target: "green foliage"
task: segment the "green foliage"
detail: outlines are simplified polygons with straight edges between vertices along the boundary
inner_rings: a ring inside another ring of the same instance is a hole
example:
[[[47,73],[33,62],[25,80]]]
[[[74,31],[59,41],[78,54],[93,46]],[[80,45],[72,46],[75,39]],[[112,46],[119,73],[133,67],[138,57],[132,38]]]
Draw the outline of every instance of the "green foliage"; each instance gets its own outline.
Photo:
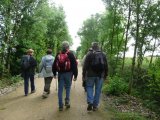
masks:
[[[10,77],[12,76],[10,76],[3,78],[0,79],[0,88],[4,88],[4,87],[13,85],[21,81],[23,79],[19,76],[21,75],[18,75],[14,76]]]
[[[156,100],[159,101],[160,97],[160,66],[159,68],[160,64],[160,59],[159,57],[156,61],[155,59],[155,64],[151,66],[149,70],[148,71],[149,76],[151,79],[147,82],[149,82],[148,87],[152,97]],[[160,105],[160,102],[159,103]]]
[[[115,118],[113,119],[118,120],[148,120],[146,118],[142,116],[137,113],[116,113],[115,116]]]
[[[49,5],[47,0],[34,0],[30,1],[26,0],[17,2],[14,0],[2,0],[0,3],[1,3],[0,10],[0,16],[4,19],[0,19],[1,26],[0,39],[0,58],[1,64],[5,64],[2,66],[0,66],[0,70],[1,76],[4,76],[6,70],[8,72],[7,74],[17,75],[21,72],[20,69],[20,63],[19,63],[22,55],[25,54],[26,50],[30,48],[34,49],[34,56],[36,59],[38,63],[43,55],[46,53],[47,48],[51,48],[52,49],[54,53],[52,54],[56,55],[57,52],[61,49],[60,45],[62,41],[67,40],[72,44],[72,40],[68,30],[67,24],[65,21],[65,14],[62,7],[57,7],[53,4],[54,5]]]
[[[127,93],[128,89],[128,87],[127,83],[124,81],[125,80],[117,76],[113,76],[112,78],[110,77],[108,82],[110,83],[108,84],[104,84],[103,88],[102,89],[103,92],[107,94],[117,95],[121,95],[122,94]]]
[[[84,56],[88,51],[91,46],[92,41],[93,42],[97,42],[98,41],[98,37],[99,31],[98,26],[99,22],[98,22],[100,18],[100,15],[98,14],[94,15],[92,15],[91,18],[88,19],[83,22],[83,24],[82,28],[79,29],[78,34],[80,36],[81,40],[81,45],[82,49],[81,47],[82,56]]]
[[[160,96],[160,66],[159,68],[160,64],[160,60],[159,58],[157,59],[153,58],[156,60],[154,60],[154,64],[153,64],[148,68],[144,67],[143,69],[135,69],[134,78],[134,82],[133,86],[134,88],[132,94],[132,95],[142,98],[144,101],[144,105],[154,111],[158,113],[160,112],[159,105],[160,107],[160,100],[159,102]]]
[[[148,108],[158,113],[160,112],[160,109],[158,103],[159,105],[158,101],[154,100],[151,100],[147,99],[143,101],[143,104]]]
[[[97,14],[93,15],[85,21],[83,25],[79,31],[79,35],[81,39],[81,51],[80,53],[82,58],[87,52],[90,47],[91,42],[95,40],[99,42],[101,46],[101,48],[107,55],[109,66],[109,73],[111,77],[108,84],[103,86],[103,90],[105,93],[118,95],[124,93],[129,92],[140,97],[144,99],[149,99],[151,103],[150,106],[159,105],[160,93],[160,64],[156,61],[154,59],[153,55],[159,52],[159,43],[160,33],[159,35],[160,29],[159,18],[160,10],[159,1],[144,1],[146,0],[138,1],[140,0],[134,1],[130,0],[126,1],[112,0],[103,0],[106,5],[106,11],[102,14],[97,15]],[[128,58],[125,56],[127,51],[130,46],[133,46],[134,53],[132,58]],[[150,53],[152,54],[150,58],[145,57],[146,53]],[[131,45],[130,40],[133,40]]]

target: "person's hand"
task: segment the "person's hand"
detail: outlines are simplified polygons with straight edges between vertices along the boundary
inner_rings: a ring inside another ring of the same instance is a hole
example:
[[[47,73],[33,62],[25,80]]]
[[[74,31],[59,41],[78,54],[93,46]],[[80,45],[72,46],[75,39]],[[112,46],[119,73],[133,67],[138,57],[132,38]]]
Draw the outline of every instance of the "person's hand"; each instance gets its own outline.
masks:
[[[55,76],[52,78],[56,79],[58,77]]]
[[[78,78],[74,78],[73,81],[76,81],[77,79]]]
[[[39,79],[41,77],[41,73],[39,73],[38,76]]]
[[[86,78],[82,77],[82,81],[85,81],[85,79]]]

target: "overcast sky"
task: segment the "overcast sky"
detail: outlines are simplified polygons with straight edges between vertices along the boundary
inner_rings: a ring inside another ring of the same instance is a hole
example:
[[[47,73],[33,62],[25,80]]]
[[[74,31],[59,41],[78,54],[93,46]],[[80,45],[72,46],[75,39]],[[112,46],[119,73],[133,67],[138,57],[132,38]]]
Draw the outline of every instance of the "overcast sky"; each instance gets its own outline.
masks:
[[[70,35],[72,36],[73,42],[74,43],[72,47],[72,49],[76,50],[76,49],[80,44],[80,40],[77,35],[78,30],[80,29],[78,28],[81,28],[83,21],[90,17],[92,14],[101,13],[105,11],[105,7],[102,1],[103,0],[49,0],[55,3],[57,4],[55,5],[62,5],[64,9],[66,17],[66,21],[69,28]]]

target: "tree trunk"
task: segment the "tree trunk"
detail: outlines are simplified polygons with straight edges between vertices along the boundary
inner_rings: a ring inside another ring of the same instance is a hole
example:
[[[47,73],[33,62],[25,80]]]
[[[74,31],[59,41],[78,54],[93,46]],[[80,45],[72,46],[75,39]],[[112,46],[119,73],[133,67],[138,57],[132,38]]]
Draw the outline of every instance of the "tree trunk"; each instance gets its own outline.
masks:
[[[131,9],[131,0],[129,0],[129,5],[128,18],[127,27],[125,39],[125,43],[124,48],[125,46],[123,53],[122,67],[122,73],[124,69],[125,60],[125,57],[127,48],[128,38],[128,32],[130,27],[130,23]]]
[[[113,17],[114,21],[113,22],[112,35],[110,42],[110,51],[111,49],[110,56],[110,60],[113,53],[113,45],[114,35],[115,29],[115,25],[116,17],[115,19],[116,13],[116,8],[114,8],[114,16]]]
[[[143,47],[145,43],[146,31],[145,30],[147,29],[146,24],[143,29],[143,31],[141,39],[139,38],[138,50],[138,54],[137,65],[137,69],[140,70],[141,70],[142,62],[143,64],[144,56],[145,52],[143,52]],[[145,12],[144,12],[141,17],[141,20],[139,20],[139,24],[140,26],[142,22],[145,14]],[[151,2],[151,1],[152,0],[148,1],[147,8],[150,6]]]
[[[149,68],[152,64],[152,60],[153,61],[154,54],[156,47],[156,38],[154,44],[154,49],[153,47],[151,58],[149,64]]]
[[[136,59],[137,49],[139,41],[139,19],[140,7],[139,0],[137,0],[137,1],[136,5],[137,3],[136,7],[137,5],[136,16],[137,14],[136,23],[136,38],[134,50],[134,55],[132,61],[131,73],[131,77],[129,83],[129,89],[128,93],[131,94],[132,90],[133,82],[134,78],[135,64]]]

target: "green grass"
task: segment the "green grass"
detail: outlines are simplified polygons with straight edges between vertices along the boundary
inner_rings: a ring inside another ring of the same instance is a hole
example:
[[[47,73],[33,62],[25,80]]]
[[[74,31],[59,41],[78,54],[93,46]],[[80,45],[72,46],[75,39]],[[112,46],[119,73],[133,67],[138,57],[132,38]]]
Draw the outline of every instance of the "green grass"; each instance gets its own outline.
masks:
[[[112,120],[150,120],[141,115],[135,112],[121,112],[119,111],[115,108],[108,104],[106,104],[106,110],[111,112],[112,114]]]
[[[148,120],[146,118],[142,116],[137,113],[133,113],[129,112],[123,113],[117,112],[119,113],[115,113],[115,118],[113,119],[118,120]]]
[[[148,67],[151,57],[144,57],[144,58],[142,66],[144,67]],[[129,66],[132,65],[132,58],[126,57],[125,62],[125,66]],[[156,59],[156,57],[153,57],[153,62],[152,60],[153,64]],[[136,62],[137,64],[137,59]]]

